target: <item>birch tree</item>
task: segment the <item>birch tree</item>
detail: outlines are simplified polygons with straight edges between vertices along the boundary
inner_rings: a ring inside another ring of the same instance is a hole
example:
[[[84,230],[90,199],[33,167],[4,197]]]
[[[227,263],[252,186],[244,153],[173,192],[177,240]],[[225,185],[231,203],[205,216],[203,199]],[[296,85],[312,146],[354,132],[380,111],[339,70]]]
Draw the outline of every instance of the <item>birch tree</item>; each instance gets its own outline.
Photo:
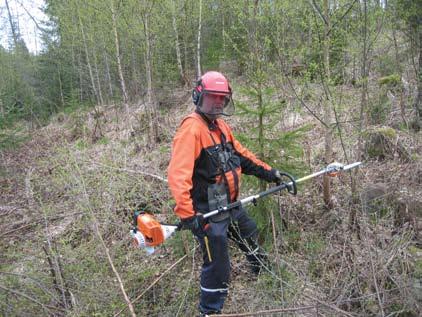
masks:
[[[323,61],[324,65],[324,70],[325,80],[328,84],[331,80],[330,71],[330,33],[331,29],[330,12],[329,10],[330,6],[329,0],[324,0],[323,7],[324,5],[324,34],[323,53],[324,57]],[[331,125],[332,119],[332,110],[330,106],[330,97],[328,93],[325,93],[325,102],[323,103],[324,113],[324,120],[326,124],[325,131],[325,151],[324,155],[326,164],[331,163],[332,159],[332,129]],[[330,180],[329,176],[325,174],[323,178],[323,194],[324,202],[327,208],[331,209],[333,206],[331,198]]]
[[[199,12],[198,21],[197,40],[197,49],[196,53],[197,65],[196,70],[197,74],[197,78],[199,78],[202,76],[201,63],[201,40],[202,20],[202,0],[200,0],[199,3]]]
[[[422,11],[422,5],[421,1],[401,0],[396,0],[391,3],[397,15],[403,23],[401,29],[405,34],[407,42],[410,43],[412,64],[416,79],[416,95],[413,100],[414,116],[412,126],[415,131],[421,130],[422,126],[422,25],[421,21]]]
[[[100,100],[96,85],[95,86],[95,81],[91,63],[90,60],[90,56],[88,48],[86,35],[85,32],[84,27],[79,9],[77,9],[78,15],[79,30],[80,30],[83,42],[83,45],[85,53],[85,57],[86,59],[89,72],[89,75],[91,83],[91,87],[98,103],[100,103]]]
[[[114,0],[110,0],[110,8],[111,12],[112,26],[114,38],[115,49],[116,55],[116,59],[118,70],[120,85],[122,93],[123,103],[127,113],[129,111],[128,100],[128,95],[126,87],[125,79],[123,73],[122,66],[120,49],[118,32],[117,29],[117,20],[116,11],[114,5]]]
[[[149,121],[150,129],[150,141],[153,143],[157,141],[158,137],[158,126],[157,115],[156,102],[153,89],[153,60],[152,49],[151,18],[153,18],[153,11],[154,3],[146,1],[141,1],[141,12],[143,29],[145,41],[145,68],[147,83],[147,93],[146,91],[147,98],[146,105],[147,113]]]
[[[180,45],[179,34],[177,24],[177,14],[178,8],[176,3],[175,0],[170,0],[173,2],[171,3],[172,9],[172,24],[174,32],[175,42],[175,46],[177,62],[178,69],[179,71],[180,79],[184,86],[187,86],[188,82],[185,72],[184,72],[182,63]]]

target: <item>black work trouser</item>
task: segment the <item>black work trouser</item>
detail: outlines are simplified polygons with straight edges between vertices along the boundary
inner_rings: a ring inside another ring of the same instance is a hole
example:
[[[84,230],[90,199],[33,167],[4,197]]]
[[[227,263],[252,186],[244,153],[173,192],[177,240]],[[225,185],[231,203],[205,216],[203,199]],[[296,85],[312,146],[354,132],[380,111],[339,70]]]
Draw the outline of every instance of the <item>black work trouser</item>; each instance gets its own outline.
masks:
[[[203,262],[201,274],[201,292],[199,308],[202,313],[220,313],[227,295],[230,277],[230,262],[228,248],[228,238],[233,239],[238,245],[240,249],[246,253],[247,258],[254,268],[260,268],[263,259],[263,255],[260,251],[256,242],[257,230],[256,223],[250,218],[242,207],[230,210],[230,217],[217,222],[210,219],[209,224],[204,235],[196,236],[201,246],[203,258]],[[206,239],[208,239],[208,250],[206,246]]]

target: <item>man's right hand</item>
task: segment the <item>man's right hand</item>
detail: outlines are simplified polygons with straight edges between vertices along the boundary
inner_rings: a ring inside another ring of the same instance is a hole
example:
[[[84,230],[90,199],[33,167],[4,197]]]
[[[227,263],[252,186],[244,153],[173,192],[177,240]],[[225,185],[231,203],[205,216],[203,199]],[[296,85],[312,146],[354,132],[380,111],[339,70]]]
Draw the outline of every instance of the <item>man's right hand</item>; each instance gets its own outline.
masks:
[[[199,236],[203,236],[204,234],[204,229],[205,221],[202,214],[196,214],[195,216],[181,220],[182,226],[182,227],[186,229],[190,229],[195,235]]]
[[[272,169],[271,172],[272,176],[274,180],[273,181],[277,184],[275,185],[280,185],[282,181],[282,177],[280,171],[276,169]]]

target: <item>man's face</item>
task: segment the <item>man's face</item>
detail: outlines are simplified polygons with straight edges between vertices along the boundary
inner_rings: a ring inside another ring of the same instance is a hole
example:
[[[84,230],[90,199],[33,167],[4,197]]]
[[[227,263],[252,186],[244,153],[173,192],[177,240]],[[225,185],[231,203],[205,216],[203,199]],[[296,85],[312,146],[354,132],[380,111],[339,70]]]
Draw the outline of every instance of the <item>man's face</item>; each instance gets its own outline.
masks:
[[[227,96],[214,94],[205,93],[202,98],[202,111],[206,114],[220,116],[223,112]]]

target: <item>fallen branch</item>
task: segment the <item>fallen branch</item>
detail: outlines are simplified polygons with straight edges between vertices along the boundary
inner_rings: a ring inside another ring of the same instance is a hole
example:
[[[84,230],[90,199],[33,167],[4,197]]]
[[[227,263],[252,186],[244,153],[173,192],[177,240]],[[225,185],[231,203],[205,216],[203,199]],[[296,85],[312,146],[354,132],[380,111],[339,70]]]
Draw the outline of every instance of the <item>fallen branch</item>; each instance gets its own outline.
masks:
[[[217,316],[219,317],[244,316],[257,316],[275,313],[278,312],[289,312],[305,310],[312,309],[316,309],[319,307],[315,305],[312,306],[308,306],[288,308],[281,308],[252,312],[244,313],[222,314],[221,314]],[[377,296],[377,293],[372,293],[358,298],[354,298],[340,301],[341,303],[352,302],[360,301],[361,299],[365,299],[369,297],[376,296]],[[412,285],[408,285],[403,287],[391,289],[392,290],[385,290],[381,293],[385,293],[394,291],[402,289],[414,287]],[[216,316],[218,315],[209,315],[212,316]]]
[[[353,315],[339,308],[335,305],[325,302],[313,296],[303,293],[302,296],[317,302],[321,305],[337,312],[342,315],[350,317],[353,317]],[[292,285],[281,279],[273,272],[272,271],[267,269],[268,272],[283,284],[290,288],[292,288]],[[283,262],[287,263],[288,262],[283,261]]]
[[[164,177],[157,175],[145,172],[129,169],[123,168],[119,168],[91,161],[89,161],[91,164],[107,168],[120,171],[145,175],[159,180],[163,182],[167,183],[167,181]]]
[[[372,276],[376,292],[377,296],[378,303],[381,311],[381,316],[384,317],[385,315],[385,313],[383,307],[382,300],[380,295],[380,291],[379,289],[377,280],[375,270],[374,264],[372,259],[372,255],[370,253],[369,260],[370,258],[371,270]]]
[[[10,275],[20,277],[24,279],[28,279],[33,281],[37,286],[57,302],[60,300],[42,284],[44,283],[28,275],[11,272],[8,272],[0,271],[0,275]]]
[[[7,231],[1,234],[0,233],[0,238],[4,236],[6,236],[16,231],[17,231],[28,228],[29,227],[37,225],[41,222],[45,221],[45,220],[46,219],[39,219],[37,220],[31,221],[31,223],[23,225],[23,226]],[[77,215],[85,213],[83,212],[77,212],[75,213],[74,213],[66,215],[56,216],[48,218],[46,220],[50,221],[58,220],[61,219]]]
[[[6,206],[0,205],[0,216],[5,216],[9,214],[17,209],[19,208],[15,206],[10,206],[4,205]]]
[[[110,265],[117,279],[118,279],[119,285],[126,301],[129,309],[130,310],[133,317],[137,317],[136,316],[133,305],[130,300],[124,288],[122,280],[120,277],[120,275],[115,267],[111,257],[108,249],[102,237],[100,231],[99,233],[98,223],[95,223],[95,229],[104,248]]]
[[[318,307],[313,305],[314,306],[307,306],[291,308],[281,308],[277,309],[263,310],[254,312],[244,313],[224,314],[217,315],[220,317],[228,317],[237,316],[235,317],[242,316],[257,316],[273,314],[273,313],[288,312],[302,311],[305,310],[315,309]],[[208,315],[211,316],[218,316],[216,315]]]
[[[156,284],[169,272],[178,264],[185,259],[188,255],[189,254],[186,254],[174,263],[165,271],[148,286],[145,290],[132,301],[132,303],[134,303],[139,300],[142,296]],[[119,316],[126,308],[124,308],[117,313],[113,316],[115,317]]]
[[[192,249],[192,264],[190,277],[188,281],[188,283],[185,287],[185,292],[183,298],[180,302],[179,307],[177,312],[176,317],[180,315],[179,314],[181,310],[184,306],[189,289],[189,287],[194,277],[195,263],[195,258],[194,254],[196,247]]]
[[[45,309],[48,310],[48,308],[51,309],[63,312],[66,312],[66,310],[56,307],[44,304],[35,299],[31,297],[30,296],[18,291],[12,290],[1,285],[0,284],[0,289],[2,289],[8,292],[25,298],[39,305]]]
[[[313,296],[308,295],[304,295],[304,296],[316,301],[323,306],[324,306],[333,310],[341,314],[342,315],[350,317],[353,317],[353,315],[341,309],[336,306],[325,302],[313,297]]]
[[[109,263],[115,275],[117,280],[118,280],[119,286],[129,309],[131,313],[132,317],[136,317],[136,314],[133,305],[130,300],[126,292],[121,278],[119,273],[115,267],[108,248],[102,236],[98,225],[98,221],[92,208],[87,191],[86,190],[86,186],[81,172],[77,163],[75,161],[75,165],[78,170],[80,178],[80,182],[87,204],[87,206],[92,218],[95,231],[102,245],[107,257]]]
[[[30,208],[30,210],[34,209],[34,206],[36,206],[34,198],[34,194],[32,189],[31,182],[32,174],[34,170],[34,168],[30,167],[32,168],[28,168],[27,171],[25,179],[25,194],[27,201],[27,203]]]

